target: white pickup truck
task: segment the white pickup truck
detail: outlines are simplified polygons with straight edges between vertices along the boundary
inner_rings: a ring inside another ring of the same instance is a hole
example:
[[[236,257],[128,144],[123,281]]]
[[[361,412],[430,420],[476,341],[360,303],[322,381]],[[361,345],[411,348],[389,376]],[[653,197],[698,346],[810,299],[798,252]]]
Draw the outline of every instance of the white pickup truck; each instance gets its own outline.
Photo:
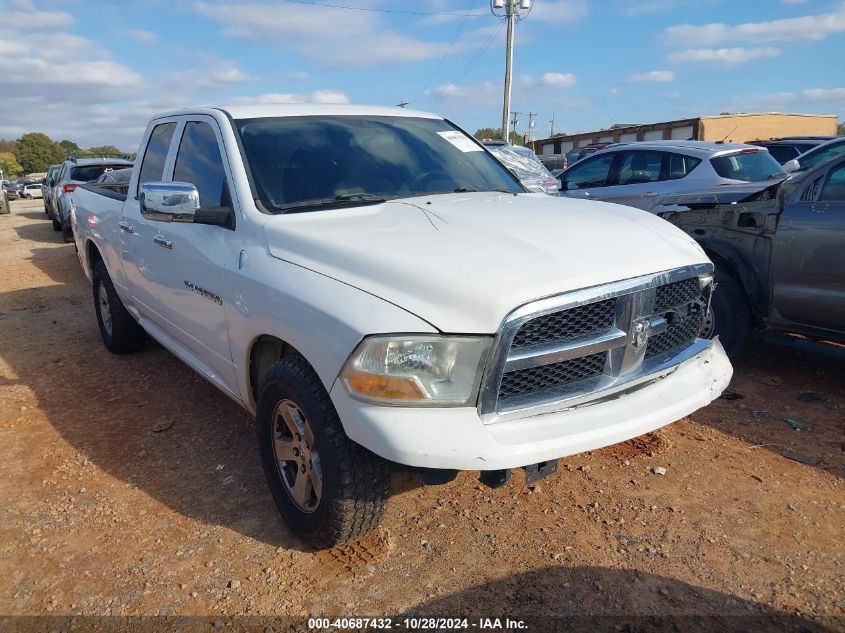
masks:
[[[428,484],[449,481],[458,470],[481,471],[481,481],[494,486],[507,482],[513,468],[524,467],[529,484],[553,470],[557,458],[623,441],[676,421],[715,399],[727,385],[733,371],[719,341],[698,338],[713,287],[712,264],[694,240],[662,219],[629,207],[530,194],[480,143],[440,116],[400,109],[307,104],[186,109],[156,116],[149,125],[128,186],[83,184],[74,194],[70,217],[80,260],[90,282],[104,345],[117,354],[139,351],[148,334],[254,415],[264,470],[280,513],[292,529],[316,547],[330,547],[361,536],[378,525],[389,490],[389,461],[424,468]]]

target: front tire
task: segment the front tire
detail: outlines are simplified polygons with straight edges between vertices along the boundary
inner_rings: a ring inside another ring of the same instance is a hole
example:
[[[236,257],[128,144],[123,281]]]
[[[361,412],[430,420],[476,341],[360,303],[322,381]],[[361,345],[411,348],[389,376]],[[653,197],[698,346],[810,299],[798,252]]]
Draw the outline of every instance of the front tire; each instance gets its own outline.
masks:
[[[389,463],[347,438],[329,395],[311,366],[301,356],[279,360],[265,375],[259,392],[256,427],[262,463],[271,493],[283,519],[296,534],[317,549],[331,548],[365,536],[379,525],[389,493]]]
[[[145,332],[126,309],[116,292],[103,261],[98,261],[93,269],[93,294],[97,318],[103,342],[110,351],[116,354],[126,354],[140,351],[144,346],[146,337]]]
[[[726,352],[730,355],[737,353],[745,343],[750,333],[752,325],[752,317],[746,293],[740,282],[733,275],[718,267],[715,272],[715,281],[717,286],[711,302],[711,312],[707,316],[702,332],[702,336],[709,338],[719,337]]]

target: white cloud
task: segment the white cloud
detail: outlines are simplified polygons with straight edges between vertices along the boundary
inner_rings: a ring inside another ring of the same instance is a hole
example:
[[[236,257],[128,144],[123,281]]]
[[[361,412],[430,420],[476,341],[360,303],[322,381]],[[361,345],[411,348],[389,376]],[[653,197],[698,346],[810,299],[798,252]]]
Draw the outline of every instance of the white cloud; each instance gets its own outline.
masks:
[[[675,64],[683,63],[708,62],[714,62],[726,65],[739,65],[755,59],[777,57],[783,53],[780,49],[773,47],[764,47],[750,48],[737,47],[733,48],[710,49],[706,48],[684,50],[672,53],[667,58],[667,62]]]
[[[639,83],[650,82],[665,83],[675,81],[675,76],[674,72],[667,70],[656,70],[648,72],[632,74],[625,79],[626,83]]]
[[[803,4],[809,1],[810,0],[783,0],[781,1],[785,4]]]
[[[225,36],[252,40],[261,39],[273,43],[282,41],[303,55],[319,60],[327,66],[342,67],[362,67],[415,62],[439,57],[449,49],[448,42],[430,42],[403,35],[391,30],[376,13],[361,11],[342,11],[325,7],[253,2],[219,5],[198,1],[193,6],[200,15],[219,23]],[[454,53],[476,44],[479,34],[472,31],[451,46]]]
[[[60,29],[70,26],[73,22],[71,14],[65,12],[43,11],[35,10],[31,3],[23,2],[13,3],[18,9],[0,13],[0,28],[7,29],[14,31],[22,30],[26,32]]]
[[[173,71],[168,74],[168,82],[170,86],[180,86],[213,91],[229,85],[245,82],[253,79],[244,73],[231,61],[209,58],[202,68],[195,68]]]
[[[349,103],[349,98],[343,91],[325,90],[315,90],[309,94],[293,93],[266,93],[252,97],[239,97],[232,100],[232,103],[241,105],[264,104],[289,104],[312,103],[341,104]]]
[[[820,40],[832,34],[845,31],[845,3],[841,3],[836,10],[829,13],[760,22],[746,23],[734,26],[723,23],[713,23],[702,25],[682,24],[669,27],[664,31],[664,36],[670,43],[685,46],[711,46],[725,42],[777,42],[797,40]]]
[[[541,75],[541,83],[542,83],[548,86],[559,87],[570,87],[575,85],[577,79],[575,74],[570,73],[548,72]]]
[[[797,111],[821,111],[827,113],[840,113],[845,112],[845,87],[838,87],[834,88],[813,88],[796,91],[787,91],[775,93],[759,94],[735,98],[731,100],[725,109],[731,111],[775,111],[789,109]]]
[[[158,40],[158,36],[153,32],[142,29],[135,29],[128,32],[129,37],[143,44],[155,44]]]
[[[537,21],[560,24],[573,23],[579,21],[588,15],[589,11],[589,6],[587,0],[535,0],[531,15],[532,21]]]

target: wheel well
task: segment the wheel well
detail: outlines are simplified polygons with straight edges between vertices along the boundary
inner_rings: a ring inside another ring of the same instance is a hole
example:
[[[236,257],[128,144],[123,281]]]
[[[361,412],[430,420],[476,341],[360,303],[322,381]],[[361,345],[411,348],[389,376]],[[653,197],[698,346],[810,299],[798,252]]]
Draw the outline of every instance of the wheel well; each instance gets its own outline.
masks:
[[[97,246],[93,242],[89,241],[87,245],[86,252],[89,270],[93,271],[93,269],[97,262],[101,261],[102,257]]]
[[[299,357],[304,358],[294,347],[275,336],[269,335],[261,335],[255,339],[250,350],[249,361],[249,383],[250,393],[254,402],[257,403],[258,391],[264,376],[275,363],[283,358],[290,357]]]
[[[734,262],[711,250],[705,248],[705,252],[714,264],[715,268],[720,270],[728,274],[735,279],[744,290],[747,304],[752,316],[755,321],[759,320],[760,310],[756,300],[757,290],[753,283],[743,275]]]

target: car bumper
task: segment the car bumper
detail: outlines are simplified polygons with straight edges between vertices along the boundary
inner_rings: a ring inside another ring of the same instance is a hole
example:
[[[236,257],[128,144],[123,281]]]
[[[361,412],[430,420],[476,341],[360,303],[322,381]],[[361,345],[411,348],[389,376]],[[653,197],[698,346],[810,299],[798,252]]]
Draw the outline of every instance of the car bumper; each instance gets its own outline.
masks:
[[[410,408],[375,406],[352,399],[338,380],[333,385],[331,396],[347,434],[351,439],[388,460],[417,467],[466,470],[493,470],[526,466],[615,444],[657,429],[683,418],[717,398],[727,386],[732,376],[732,367],[718,339],[710,348],[681,364],[669,374],[631,392],[593,404],[562,411],[484,425],[475,408]]]

